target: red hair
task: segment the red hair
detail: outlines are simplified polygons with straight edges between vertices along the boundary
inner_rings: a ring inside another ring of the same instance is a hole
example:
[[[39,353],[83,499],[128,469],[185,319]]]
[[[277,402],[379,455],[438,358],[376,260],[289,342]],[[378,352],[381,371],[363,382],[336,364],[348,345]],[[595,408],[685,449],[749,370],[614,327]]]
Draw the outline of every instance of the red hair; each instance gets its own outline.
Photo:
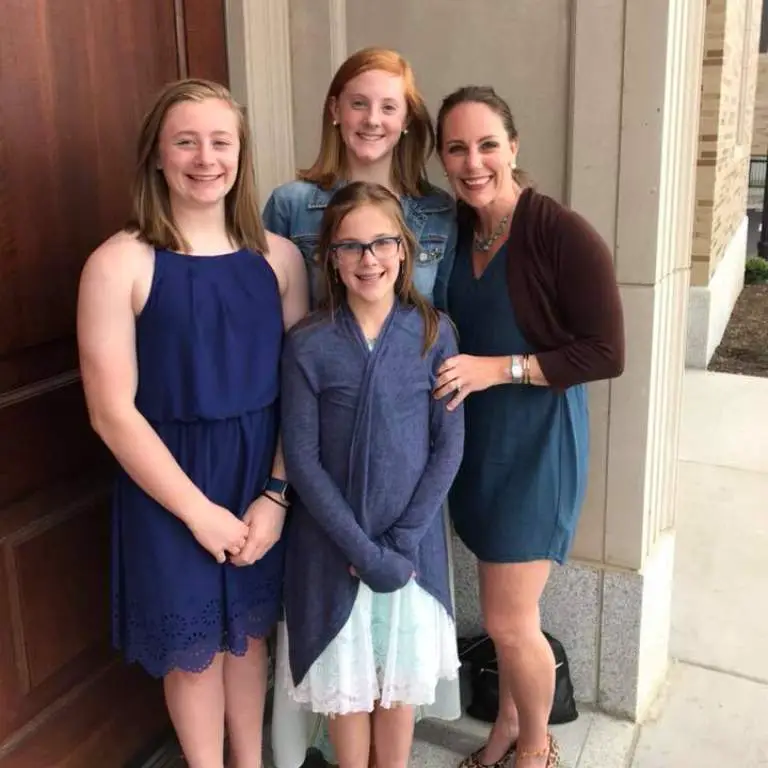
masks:
[[[432,121],[423,98],[416,86],[414,74],[410,64],[398,53],[389,49],[372,47],[363,49],[353,54],[340,66],[329,87],[323,107],[321,143],[317,158],[311,167],[298,173],[299,179],[317,184],[324,189],[330,189],[339,179],[344,168],[345,148],[338,130],[333,124],[331,106],[339,97],[348,83],[362,73],[373,70],[382,71],[402,78],[407,111],[406,124],[408,132],[401,137],[393,153],[392,174],[393,182],[409,195],[418,196],[424,194],[426,183],[426,164],[435,147],[435,135]]]

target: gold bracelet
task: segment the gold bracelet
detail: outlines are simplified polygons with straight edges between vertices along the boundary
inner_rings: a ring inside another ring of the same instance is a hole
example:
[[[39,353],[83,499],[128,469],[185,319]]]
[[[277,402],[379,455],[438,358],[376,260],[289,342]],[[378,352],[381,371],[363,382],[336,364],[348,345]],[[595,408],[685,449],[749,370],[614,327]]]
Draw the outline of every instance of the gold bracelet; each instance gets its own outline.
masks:
[[[530,356],[526,353],[523,357],[523,384],[530,385]]]

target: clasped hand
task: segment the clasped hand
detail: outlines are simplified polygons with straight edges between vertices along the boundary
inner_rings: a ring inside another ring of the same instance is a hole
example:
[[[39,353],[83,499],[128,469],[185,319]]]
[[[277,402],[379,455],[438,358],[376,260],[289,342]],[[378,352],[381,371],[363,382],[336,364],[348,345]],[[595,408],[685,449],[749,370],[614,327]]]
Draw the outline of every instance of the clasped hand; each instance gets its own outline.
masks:
[[[245,545],[239,553],[232,553],[231,561],[234,565],[241,566],[250,565],[260,559],[271,549],[281,536],[286,514],[286,510],[267,496],[260,496],[251,503],[242,520],[249,526],[249,530]]]
[[[204,509],[198,511],[189,526],[198,543],[202,546],[221,564],[225,563],[228,556],[233,564],[240,566],[249,565],[264,556],[280,537],[285,519],[285,511],[281,506],[264,496],[259,496],[248,508],[242,520],[222,506],[209,502]]]

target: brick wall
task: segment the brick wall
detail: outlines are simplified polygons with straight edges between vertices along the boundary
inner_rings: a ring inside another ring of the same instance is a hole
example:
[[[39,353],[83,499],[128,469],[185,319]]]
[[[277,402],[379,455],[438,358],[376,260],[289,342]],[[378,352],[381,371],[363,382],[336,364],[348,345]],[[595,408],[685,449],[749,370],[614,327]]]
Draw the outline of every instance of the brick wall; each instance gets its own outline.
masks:
[[[752,144],[752,155],[768,155],[768,53],[763,53],[758,56],[758,69]]]
[[[721,260],[725,249],[745,216],[754,106],[762,0],[707,0],[696,188],[696,205],[692,259],[691,285],[707,285]]]

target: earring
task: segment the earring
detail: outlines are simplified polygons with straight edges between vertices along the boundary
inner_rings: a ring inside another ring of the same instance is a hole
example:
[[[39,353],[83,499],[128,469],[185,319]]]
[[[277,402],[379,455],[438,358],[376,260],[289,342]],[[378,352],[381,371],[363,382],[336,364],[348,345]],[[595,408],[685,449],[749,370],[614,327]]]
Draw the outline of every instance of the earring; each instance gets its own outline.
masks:
[[[447,171],[444,170],[443,173],[443,175],[446,179],[448,176],[448,175]]]
[[[408,134],[408,130],[406,127],[402,132],[403,135],[407,135]]]
[[[333,122],[333,126],[335,127],[339,125],[338,121],[334,119]]]
[[[513,173],[517,166],[516,161],[516,159],[513,159],[509,164],[511,173],[512,171]]]

